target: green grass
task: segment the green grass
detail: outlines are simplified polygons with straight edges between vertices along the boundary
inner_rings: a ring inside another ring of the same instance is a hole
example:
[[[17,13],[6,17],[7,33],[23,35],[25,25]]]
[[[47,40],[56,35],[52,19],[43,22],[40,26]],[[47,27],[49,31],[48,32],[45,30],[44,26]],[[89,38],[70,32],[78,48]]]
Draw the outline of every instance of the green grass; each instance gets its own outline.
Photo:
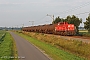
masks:
[[[55,47],[55,46],[52,45],[44,42],[40,40],[38,40],[29,36],[22,34],[18,34],[28,40],[30,42],[37,46],[41,49],[45,51],[46,55],[47,54],[52,58],[54,59],[52,60],[84,60],[84,59],[79,57],[75,55],[60,49]]]
[[[2,30],[0,30],[0,39],[4,33],[5,34],[6,31]]]
[[[46,34],[39,33],[35,33],[29,32],[31,33],[27,32],[22,32],[25,34],[32,37],[44,42],[52,45],[59,48],[64,50],[67,51],[68,51],[78,56],[81,56],[87,58],[89,60],[90,60],[90,44],[84,43],[81,41],[76,40],[72,39],[67,38],[69,39],[65,39],[59,36]]]
[[[13,39],[9,33],[7,32],[6,31],[6,36],[2,39],[4,40],[0,45],[0,60],[15,60],[10,58],[15,56],[13,55],[17,53],[14,53],[13,46]]]
[[[0,36],[6,32],[7,31],[1,30],[0,31]]]
[[[0,30],[0,45],[3,41],[3,39],[5,36],[6,31],[2,30]]]

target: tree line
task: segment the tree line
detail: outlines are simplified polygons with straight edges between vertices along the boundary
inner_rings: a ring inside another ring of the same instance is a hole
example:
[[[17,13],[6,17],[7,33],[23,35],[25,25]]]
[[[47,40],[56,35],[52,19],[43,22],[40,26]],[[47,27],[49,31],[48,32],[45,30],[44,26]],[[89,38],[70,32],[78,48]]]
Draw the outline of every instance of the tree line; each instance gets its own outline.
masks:
[[[55,18],[55,19],[52,23],[54,24],[60,22],[68,22],[70,24],[74,24],[76,27],[77,33],[76,31],[77,35],[79,33],[79,29],[78,28],[80,24],[81,23],[82,23],[82,19],[75,16],[76,15],[69,16],[71,15],[67,16],[64,20],[64,18],[60,18],[59,16]],[[86,22],[83,22],[84,24],[84,28],[88,30],[89,34],[90,32],[90,13],[89,15],[86,19]]]

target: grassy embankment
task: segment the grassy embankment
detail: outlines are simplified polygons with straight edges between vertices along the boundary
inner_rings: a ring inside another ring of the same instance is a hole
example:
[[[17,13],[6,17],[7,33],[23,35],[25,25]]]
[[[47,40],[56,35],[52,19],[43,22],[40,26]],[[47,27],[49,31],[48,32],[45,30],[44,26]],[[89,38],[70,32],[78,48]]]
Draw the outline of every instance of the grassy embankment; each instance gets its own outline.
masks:
[[[1,44],[5,35],[5,31],[1,30],[0,31],[0,44]]]
[[[49,36],[45,34],[35,33],[25,33],[23,34],[18,34],[20,35],[32,43],[37,46],[41,49],[45,51],[45,53],[49,55],[49,56],[55,60],[84,60],[84,58],[81,58],[75,55],[76,54],[79,55],[80,53],[85,54],[89,52],[84,51],[87,49],[82,48],[85,50],[80,51],[82,47],[80,47],[84,45],[83,44],[82,42],[67,40],[63,40],[54,36]],[[74,54],[70,53],[73,52]],[[67,51],[69,52],[66,52]],[[84,52],[86,53],[83,53]],[[85,56],[86,58],[86,55]]]
[[[6,34],[4,38],[3,39],[3,40],[0,45],[0,60],[19,60],[16,58],[17,59],[12,59],[14,58],[18,55],[17,54],[15,43],[12,37],[9,32],[6,32]]]

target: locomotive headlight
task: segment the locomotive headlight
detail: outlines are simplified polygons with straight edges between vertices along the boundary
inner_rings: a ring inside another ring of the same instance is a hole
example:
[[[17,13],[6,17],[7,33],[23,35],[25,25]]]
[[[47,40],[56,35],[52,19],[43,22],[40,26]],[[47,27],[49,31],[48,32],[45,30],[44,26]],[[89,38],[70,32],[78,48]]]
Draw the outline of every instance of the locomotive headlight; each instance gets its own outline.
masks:
[[[74,25],[71,26],[74,27]]]
[[[70,25],[67,26],[70,27]]]
[[[58,25],[60,25],[59,22]]]

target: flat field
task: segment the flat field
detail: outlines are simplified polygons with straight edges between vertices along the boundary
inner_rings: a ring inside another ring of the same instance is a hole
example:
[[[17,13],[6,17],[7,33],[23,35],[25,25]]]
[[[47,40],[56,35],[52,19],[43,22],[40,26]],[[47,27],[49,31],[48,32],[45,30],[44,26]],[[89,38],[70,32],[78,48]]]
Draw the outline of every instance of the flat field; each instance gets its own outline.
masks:
[[[79,30],[79,33],[83,36],[90,37],[90,33],[88,33],[88,30]]]
[[[87,32],[88,32],[88,30],[79,30],[79,32],[84,32],[82,33]]]

